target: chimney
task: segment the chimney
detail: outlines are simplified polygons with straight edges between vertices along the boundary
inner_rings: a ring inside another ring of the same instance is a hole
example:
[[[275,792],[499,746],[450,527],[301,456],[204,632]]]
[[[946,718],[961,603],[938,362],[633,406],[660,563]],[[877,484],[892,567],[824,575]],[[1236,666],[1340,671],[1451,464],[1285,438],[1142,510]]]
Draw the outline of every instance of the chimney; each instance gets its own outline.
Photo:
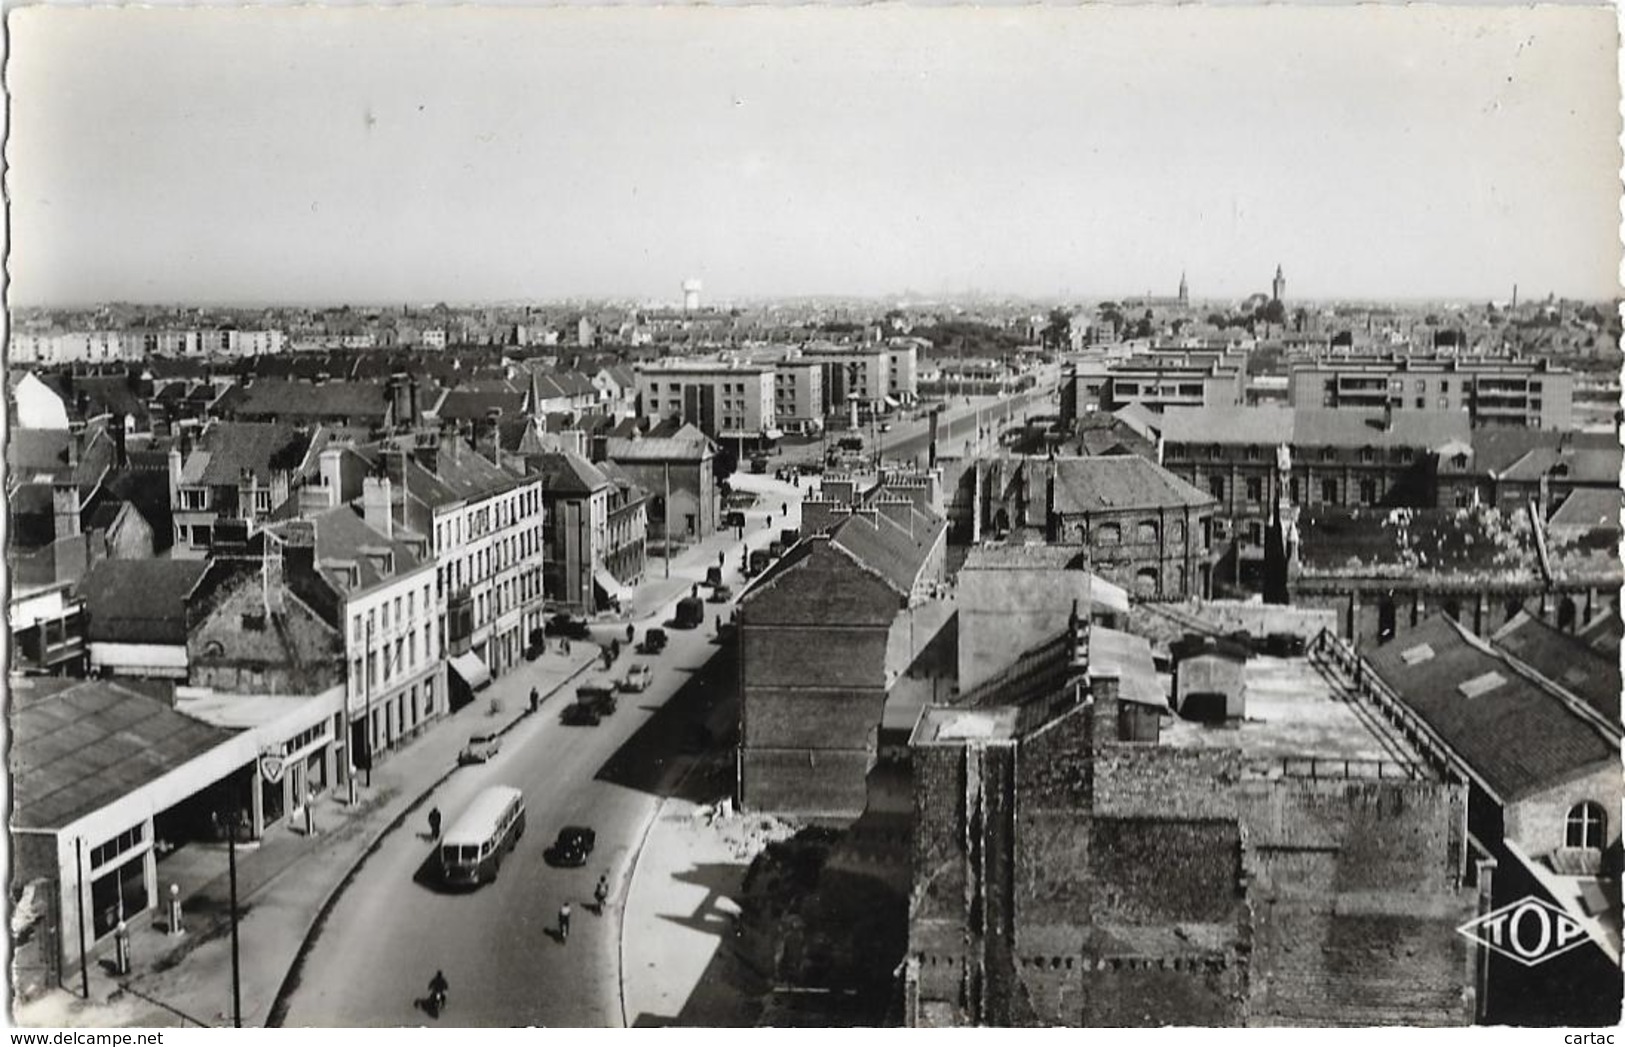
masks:
[[[421,431],[417,433],[413,456],[419,465],[431,473],[438,475],[439,455],[439,435],[431,431]]]
[[[878,513],[891,521],[913,537],[915,516],[912,503],[906,499],[893,497],[875,501],[874,506]]]
[[[933,409],[929,416],[928,431],[928,468],[935,468],[937,464],[938,448],[938,431],[940,411]]]
[[[67,459],[69,467],[77,467],[80,462],[84,444],[85,424],[79,421],[70,421],[68,432]]]
[[[330,446],[321,451],[319,455],[319,473],[322,486],[326,493],[327,507],[332,508],[344,503],[342,459],[344,453],[342,448]]]
[[[363,518],[368,525],[387,538],[393,536],[392,483],[388,477],[368,476],[363,481]]]
[[[81,512],[80,491],[77,483],[60,483],[53,486],[54,537],[58,540],[75,536],[81,533]]]
[[[128,461],[126,445],[126,434],[125,427],[121,424],[115,424],[110,427],[113,440],[115,456],[114,467],[121,470],[128,467]]]

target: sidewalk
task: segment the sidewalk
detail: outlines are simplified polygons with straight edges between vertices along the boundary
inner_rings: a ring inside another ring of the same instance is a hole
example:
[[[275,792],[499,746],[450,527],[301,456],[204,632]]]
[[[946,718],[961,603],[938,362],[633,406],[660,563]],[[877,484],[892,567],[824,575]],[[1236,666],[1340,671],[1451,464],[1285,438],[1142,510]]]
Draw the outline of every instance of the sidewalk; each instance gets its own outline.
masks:
[[[242,1016],[244,1026],[265,1026],[308,936],[336,893],[380,840],[407,817],[423,798],[456,770],[458,754],[476,728],[506,732],[528,715],[531,687],[550,697],[597,659],[596,645],[579,645],[568,656],[551,651],[497,679],[468,705],[383,759],[374,772],[370,788],[358,788],[355,808],[348,807],[344,789],[330,789],[314,806],[315,837],[303,835],[303,820],[273,827],[259,843],[238,847],[237,866]],[[167,935],[167,896],[130,926],[133,973],[122,980],[92,956],[89,1002],[78,997],[79,976],[68,979],[73,990],[59,988],[13,1010],[19,1027],[69,1027],[231,1025],[233,1014],[228,875],[216,875],[182,897],[184,936]],[[225,849],[192,855],[191,871],[207,868],[211,857],[224,867]],[[166,894],[171,878],[168,862],[159,869],[160,892]]]
[[[753,858],[771,841],[792,835],[794,828],[777,820],[745,815],[716,818],[715,802],[731,792],[732,766],[729,753],[715,753],[688,761],[674,793],[662,801],[632,863],[621,919],[621,967],[623,1019],[627,1026],[749,1027],[769,987],[736,950],[738,897]],[[719,734],[726,731],[728,723],[709,724]]]

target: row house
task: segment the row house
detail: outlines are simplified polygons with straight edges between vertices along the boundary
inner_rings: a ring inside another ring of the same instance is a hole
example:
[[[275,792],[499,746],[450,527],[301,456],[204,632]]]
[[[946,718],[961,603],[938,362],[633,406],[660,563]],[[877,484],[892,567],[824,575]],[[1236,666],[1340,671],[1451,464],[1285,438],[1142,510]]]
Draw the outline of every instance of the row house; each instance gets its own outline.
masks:
[[[663,550],[703,541],[716,533],[720,522],[721,502],[715,470],[716,444],[692,424],[683,424],[664,435],[606,436],[601,451],[593,455],[614,464],[631,484],[649,493],[646,511],[648,538],[660,541]]]
[[[435,565],[418,548],[361,518],[351,506],[341,505],[303,519],[278,522],[265,528],[271,555],[280,555],[289,590],[343,636],[346,688],[344,706],[347,728],[342,766],[371,769],[383,753],[412,738],[449,710],[441,623],[434,597]]]
[[[546,592],[550,603],[579,614],[592,615],[614,603],[624,603],[641,580],[644,566],[647,524],[646,499],[625,473],[608,462],[601,467],[570,450],[527,456],[527,466],[543,477]],[[607,470],[613,470],[620,482],[611,478]]]
[[[356,451],[367,466],[361,498],[365,517],[379,530],[400,530],[422,541],[435,566],[435,600],[453,670],[473,689],[484,684],[484,678],[506,672],[521,662],[525,649],[543,626],[544,598],[543,482],[539,475],[518,476],[492,463],[459,439],[421,434]]]
[[[315,473],[318,454],[330,437],[322,428],[312,431],[284,424],[247,422],[209,422],[194,440],[184,432],[167,452],[171,515],[174,528],[173,557],[198,558],[208,556],[223,523],[233,522],[233,532],[247,533],[249,526],[269,519],[275,509],[287,502],[300,482]]]

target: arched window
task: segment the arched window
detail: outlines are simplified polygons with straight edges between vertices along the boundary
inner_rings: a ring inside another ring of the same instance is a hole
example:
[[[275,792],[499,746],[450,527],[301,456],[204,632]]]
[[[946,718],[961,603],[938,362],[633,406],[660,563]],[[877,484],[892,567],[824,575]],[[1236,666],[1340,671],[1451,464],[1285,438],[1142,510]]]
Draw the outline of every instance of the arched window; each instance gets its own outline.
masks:
[[[1134,583],[1136,594],[1143,598],[1148,598],[1156,595],[1158,591],[1159,573],[1157,569],[1153,567],[1140,568],[1136,573]]]
[[[1137,541],[1144,543],[1156,543],[1158,539],[1158,524],[1154,521],[1142,521],[1137,526]]]
[[[1106,523],[1098,526],[1095,531],[1095,545],[1115,545],[1121,543],[1121,527],[1115,523]]]
[[[1605,813],[1601,805],[1590,801],[1585,801],[1571,808],[1566,818],[1565,845],[1572,848],[1602,849],[1606,829]]]

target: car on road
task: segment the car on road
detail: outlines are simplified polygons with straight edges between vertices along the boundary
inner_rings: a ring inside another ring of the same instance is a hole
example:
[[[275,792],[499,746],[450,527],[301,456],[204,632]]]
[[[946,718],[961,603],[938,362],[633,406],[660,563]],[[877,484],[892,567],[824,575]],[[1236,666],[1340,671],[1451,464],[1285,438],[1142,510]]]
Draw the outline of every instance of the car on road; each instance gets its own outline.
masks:
[[[500,753],[500,735],[493,733],[480,733],[472,736],[460,754],[459,761],[465,764],[486,762]]]
[[[617,707],[616,695],[617,687],[614,681],[606,677],[595,677],[577,687],[576,696],[577,704],[587,705],[600,716],[614,715]]]
[[[620,684],[622,690],[630,692],[641,692],[646,690],[652,682],[652,669],[645,663],[634,663],[628,669]]]
[[[595,846],[596,836],[594,829],[582,826],[566,826],[560,830],[555,841],[544,853],[544,859],[551,865],[566,867],[579,867],[585,865]]]
[[[560,722],[566,726],[578,726],[597,727],[601,722],[601,717],[592,705],[579,702],[566,706],[561,715]]]
[[[705,615],[703,602],[695,596],[682,598],[677,604],[672,624],[679,628],[687,629],[696,628],[703,623]]]
[[[879,427],[879,432],[884,434],[892,431],[892,423],[882,423]]]
[[[725,603],[732,599],[733,593],[729,586],[719,584],[714,587],[708,602],[715,603]]]
[[[746,526],[746,520],[744,512],[739,510],[733,510],[726,513],[724,523],[724,528],[741,528]]]
[[[585,620],[576,618],[565,612],[554,614],[548,621],[547,632],[551,635],[584,640],[589,638],[590,632],[588,624]]]
[[[660,654],[665,648],[669,639],[663,628],[651,627],[645,633],[644,638],[637,648],[638,652],[647,655]]]
[[[753,577],[765,571],[771,564],[773,557],[769,550],[763,549],[752,550],[749,556],[747,574]]]

